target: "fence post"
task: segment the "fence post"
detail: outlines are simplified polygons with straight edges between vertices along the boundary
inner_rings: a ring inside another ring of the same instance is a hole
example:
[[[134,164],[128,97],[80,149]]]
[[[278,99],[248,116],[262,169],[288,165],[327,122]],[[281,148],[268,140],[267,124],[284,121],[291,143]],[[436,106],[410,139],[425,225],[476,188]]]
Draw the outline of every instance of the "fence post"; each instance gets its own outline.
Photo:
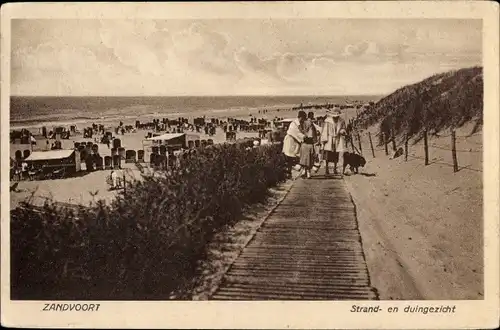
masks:
[[[383,140],[385,148],[385,153],[386,155],[390,154],[388,152],[388,146],[387,137],[385,133],[382,133]]]
[[[391,136],[392,144],[393,152],[397,151],[396,150],[396,144],[394,130],[395,129],[391,128]]]
[[[372,153],[373,158],[375,158],[375,154],[373,145],[372,141],[371,134],[372,133],[368,132],[369,140]]]
[[[405,136],[405,161],[407,161],[408,157],[408,133],[406,133]]]
[[[456,142],[455,129],[452,129],[451,136],[452,150],[453,164],[454,172],[458,172],[458,163],[456,153]]]
[[[425,161],[425,165],[429,165],[428,150],[428,142],[427,131],[425,128],[424,133],[424,143]]]
[[[357,134],[359,149],[361,156],[362,154],[362,147],[361,140],[359,132]]]

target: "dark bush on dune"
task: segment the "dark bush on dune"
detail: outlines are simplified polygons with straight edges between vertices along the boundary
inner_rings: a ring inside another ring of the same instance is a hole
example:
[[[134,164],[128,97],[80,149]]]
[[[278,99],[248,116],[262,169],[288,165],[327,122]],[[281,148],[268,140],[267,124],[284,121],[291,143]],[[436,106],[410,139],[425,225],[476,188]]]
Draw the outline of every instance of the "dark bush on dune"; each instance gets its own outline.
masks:
[[[416,84],[406,86],[397,90],[370,107],[359,116],[357,124],[365,128],[376,124],[380,125],[380,133],[390,134],[390,128],[393,127],[396,135],[406,133],[417,138],[425,127],[431,134],[450,127],[459,127],[472,120],[476,120],[475,131],[482,125],[483,101],[483,71],[481,67],[473,67],[435,75]]]
[[[195,154],[182,159],[180,167],[168,172],[158,172],[153,176],[144,176],[144,180],[135,182],[109,205],[99,202],[90,207],[73,210],[59,208],[54,204],[47,204],[41,209],[28,204],[12,211],[11,224],[11,299],[167,299],[170,293],[182,284],[183,280],[193,275],[197,260],[202,257],[205,245],[220,228],[232,224],[245,207],[266,200],[269,188],[285,180],[285,164],[279,144],[249,149],[245,146],[233,145],[219,145],[203,149],[198,149]]]

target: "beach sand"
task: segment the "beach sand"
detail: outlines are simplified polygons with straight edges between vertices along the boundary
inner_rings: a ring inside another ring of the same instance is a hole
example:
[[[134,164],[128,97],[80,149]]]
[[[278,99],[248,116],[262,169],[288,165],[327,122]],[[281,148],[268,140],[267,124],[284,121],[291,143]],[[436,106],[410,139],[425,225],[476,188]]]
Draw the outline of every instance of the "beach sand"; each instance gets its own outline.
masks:
[[[88,173],[84,170],[74,177],[52,180],[48,180],[20,181],[18,188],[19,192],[11,192],[11,208],[15,208],[18,203],[33,195],[39,197],[52,197],[55,201],[68,203],[88,205],[93,200],[101,199],[110,202],[115,195],[117,191],[108,191],[108,186],[106,182],[106,177],[110,175],[111,170],[102,170]],[[127,133],[115,136],[121,140],[121,145],[127,150],[144,150],[143,142],[148,131],[146,130],[139,130],[134,133]],[[40,136],[35,136],[37,143],[32,149],[29,145],[19,144],[10,144],[10,154],[12,158],[18,149],[22,152],[26,150],[40,151],[50,150],[50,144],[56,140],[48,140]],[[66,140],[62,140],[62,149],[73,149],[75,141],[80,142],[94,141],[94,139],[84,138],[80,133]],[[217,128],[215,136],[210,136],[203,134],[199,134],[201,139],[212,139],[216,143],[223,143],[226,139],[225,134],[222,129]],[[128,176],[139,178],[139,171],[134,164],[122,162],[122,167]],[[99,154],[103,157],[111,155],[111,149],[104,144],[97,143],[99,150]],[[248,137],[257,137],[259,133],[253,132],[237,132],[237,139]],[[145,160],[149,162],[149,155],[146,151]],[[95,197],[90,196],[90,192],[97,193]],[[83,163],[81,168],[86,169]],[[49,146],[45,142],[49,141]]]

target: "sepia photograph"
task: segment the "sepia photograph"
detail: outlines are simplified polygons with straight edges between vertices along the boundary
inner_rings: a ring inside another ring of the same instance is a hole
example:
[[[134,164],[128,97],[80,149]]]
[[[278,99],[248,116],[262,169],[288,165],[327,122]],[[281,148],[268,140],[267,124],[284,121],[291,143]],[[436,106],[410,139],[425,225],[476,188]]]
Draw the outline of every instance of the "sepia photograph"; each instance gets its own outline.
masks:
[[[421,317],[432,306],[438,314],[455,314],[454,302],[485,300],[485,203],[499,201],[485,197],[485,167],[499,167],[486,161],[485,100],[484,20],[476,17],[291,17],[269,16],[236,18],[226,17],[104,17],[94,13],[94,17],[17,17],[1,23],[9,25],[9,65],[2,70],[2,110],[2,161],[9,154],[10,172],[2,166],[2,183],[10,187],[2,186],[2,235],[7,235],[8,271],[8,301],[40,301],[40,311],[98,311],[106,301],[350,301],[345,313],[377,313],[377,305],[363,305],[371,301],[420,301],[403,311]],[[4,69],[10,70],[8,80],[4,80]]]

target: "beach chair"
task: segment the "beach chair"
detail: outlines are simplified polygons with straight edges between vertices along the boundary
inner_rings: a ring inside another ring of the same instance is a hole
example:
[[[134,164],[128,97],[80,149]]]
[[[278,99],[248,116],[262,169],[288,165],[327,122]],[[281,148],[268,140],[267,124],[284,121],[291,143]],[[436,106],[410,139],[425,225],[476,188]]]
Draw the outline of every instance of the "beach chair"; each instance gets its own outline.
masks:
[[[104,166],[104,158],[98,154],[94,156],[95,169],[98,170],[103,170]]]
[[[116,155],[112,157],[113,163],[113,167],[114,169],[118,169],[121,168],[121,159],[119,155]]]
[[[150,156],[150,161],[149,161],[151,166],[153,167],[154,166],[156,162],[156,157],[159,156],[155,153],[151,153]]]
[[[125,162],[128,163],[135,163],[136,161],[136,151],[134,150],[127,150],[126,153],[126,158]]]
[[[105,169],[111,169],[112,167],[112,157],[110,156],[105,156],[104,159],[104,165]]]
[[[121,140],[117,138],[115,138],[112,143],[113,148],[114,148],[118,149],[122,147],[121,144]]]
[[[144,162],[144,150],[138,150],[137,153],[138,158],[138,162]]]

